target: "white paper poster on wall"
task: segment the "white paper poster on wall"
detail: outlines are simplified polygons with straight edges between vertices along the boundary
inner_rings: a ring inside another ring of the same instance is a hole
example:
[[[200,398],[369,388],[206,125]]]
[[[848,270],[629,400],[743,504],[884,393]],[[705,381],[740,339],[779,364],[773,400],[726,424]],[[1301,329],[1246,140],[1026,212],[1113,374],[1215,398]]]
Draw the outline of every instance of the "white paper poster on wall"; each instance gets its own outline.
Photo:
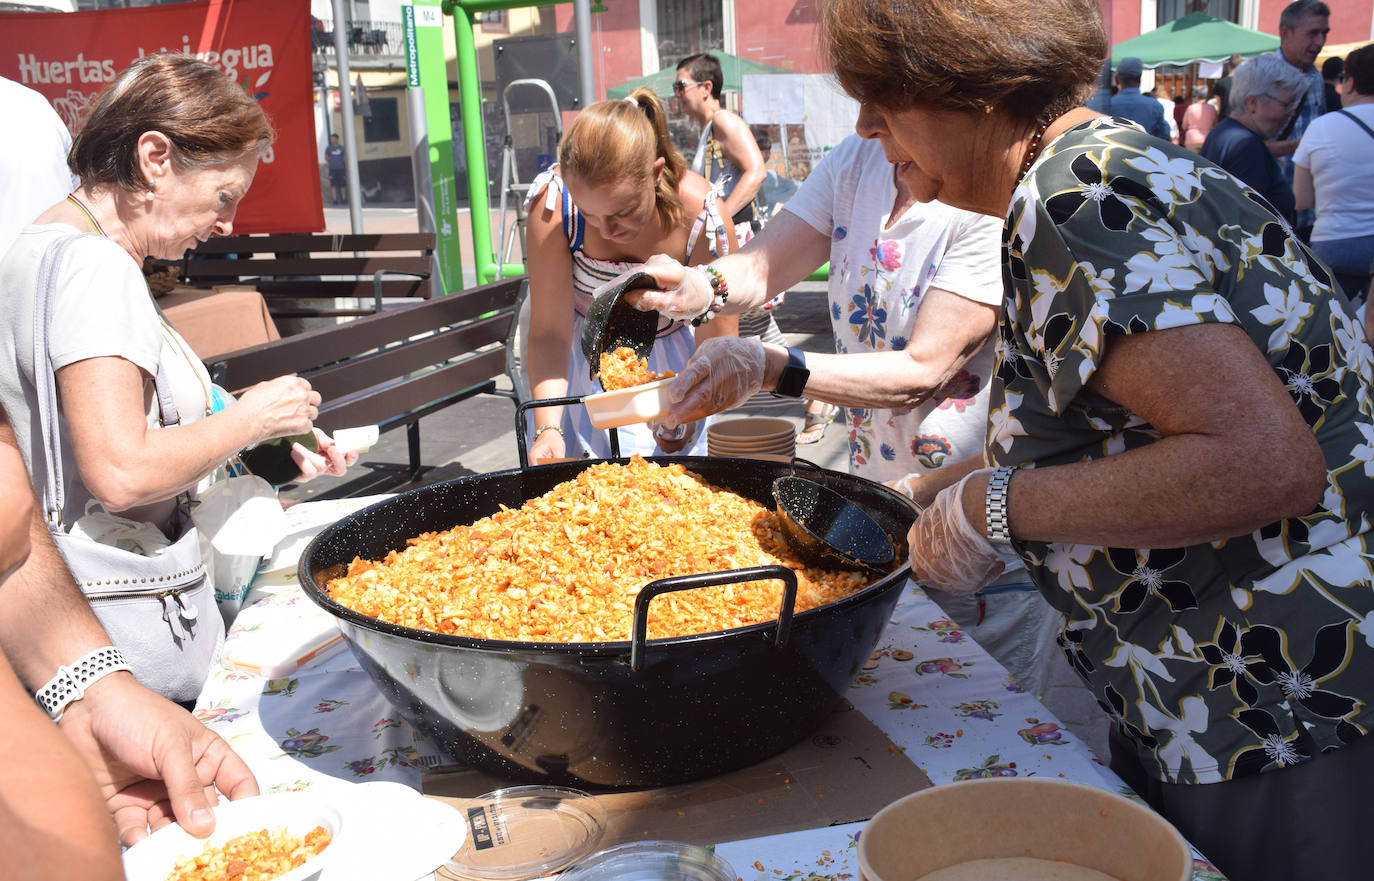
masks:
[[[749,124],[785,126],[789,167],[789,175],[803,179],[824,154],[853,132],[858,113],[858,103],[842,92],[831,76],[819,74],[747,74],[742,77],[742,116]]]

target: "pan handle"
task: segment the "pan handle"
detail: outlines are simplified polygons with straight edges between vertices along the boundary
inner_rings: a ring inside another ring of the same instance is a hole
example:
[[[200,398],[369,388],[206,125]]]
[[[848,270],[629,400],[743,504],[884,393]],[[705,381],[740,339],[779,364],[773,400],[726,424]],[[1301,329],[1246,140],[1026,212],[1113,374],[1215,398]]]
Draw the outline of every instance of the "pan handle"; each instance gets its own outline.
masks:
[[[638,673],[643,667],[646,648],[649,605],[653,598],[663,593],[742,582],[774,579],[783,581],[784,591],[774,643],[775,648],[783,648],[788,638],[797,595],[797,579],[794,571],[782,565],[767,565],[734,570],[672,577],[654,581],[644,586],[636,597],[632,627],[630,669]]]
[[[585,398],[578,396],[530,400],[517,403],[515,424],[519,461],[521,469],[529,467],[527,438],[525,414],[528,410],[541,407],[562,406],[574,404],[583,404]],[[608,436],[611,460],[620,458],[620,453],[617,429],[609,429]]]

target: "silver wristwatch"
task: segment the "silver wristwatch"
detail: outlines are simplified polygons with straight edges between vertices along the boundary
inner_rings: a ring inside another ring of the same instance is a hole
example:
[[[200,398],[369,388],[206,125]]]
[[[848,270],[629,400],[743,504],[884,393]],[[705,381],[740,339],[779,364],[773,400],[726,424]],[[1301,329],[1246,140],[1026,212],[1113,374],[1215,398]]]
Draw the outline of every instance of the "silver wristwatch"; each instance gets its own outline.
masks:
[[[999,550],[1012,551],[1011,538],[1007,506],[1007,497],[1009,485],[1015,466],[1002,466],[994,469],[988,481],[985,498],[986,526],[986,536],[991,544]]]

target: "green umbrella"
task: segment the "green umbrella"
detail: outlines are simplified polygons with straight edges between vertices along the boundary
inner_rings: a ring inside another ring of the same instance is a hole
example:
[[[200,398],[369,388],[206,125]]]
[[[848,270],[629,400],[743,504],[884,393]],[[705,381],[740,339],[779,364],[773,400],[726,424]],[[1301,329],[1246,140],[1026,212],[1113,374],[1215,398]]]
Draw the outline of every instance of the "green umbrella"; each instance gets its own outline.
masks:
[[[1111,54],[1113,67],[1124,57],[1138,57],[1146,68],[1164,65],[1186,65],[1196,61],[1221,62],[1233,55],[1251,56],[1278,49],[1279,37],[1251,30],[1199,12],[1191,14],[1134,38],[1114,45]]]
[[[721,62],[723,77],[723,91],[741,92],[742,76],[746,74],[780,74],[793,72],[717,51],[710,52]],[[649,75],[631,80],[606,90],[608,99],[623,99],[636,88],[645,87],[650,89],[661,98],[666,99],[673,95],[672,86],[676,73],[676,64]]]

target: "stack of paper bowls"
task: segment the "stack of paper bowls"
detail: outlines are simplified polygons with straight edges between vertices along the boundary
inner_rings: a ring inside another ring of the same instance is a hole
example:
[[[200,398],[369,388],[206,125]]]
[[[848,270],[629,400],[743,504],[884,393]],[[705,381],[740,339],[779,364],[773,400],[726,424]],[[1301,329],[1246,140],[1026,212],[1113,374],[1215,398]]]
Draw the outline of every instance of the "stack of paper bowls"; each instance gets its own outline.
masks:
[[[708,428],[708,455],[733,458],[746,457],[777,457],[790,458],[795,452],[796,427],[793,421],[785,418],[761,416],[750,416],[716,420]]]

